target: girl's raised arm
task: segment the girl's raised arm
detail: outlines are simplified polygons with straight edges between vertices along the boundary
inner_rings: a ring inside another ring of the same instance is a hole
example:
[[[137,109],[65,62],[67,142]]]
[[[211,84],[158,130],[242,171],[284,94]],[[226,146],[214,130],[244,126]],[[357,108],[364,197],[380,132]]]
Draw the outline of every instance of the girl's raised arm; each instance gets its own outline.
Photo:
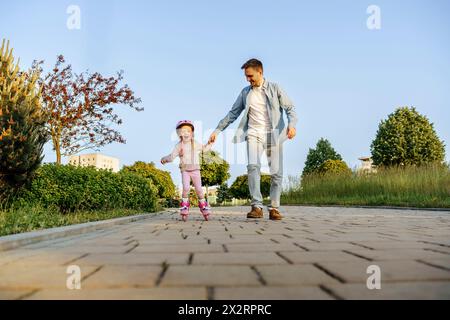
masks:
[[[177,157],[180,155],[180,144],[178,143],[174,148],[172,152],[168,155],[160,159],[162,164],[167,164],[165,163],[171,162]]]

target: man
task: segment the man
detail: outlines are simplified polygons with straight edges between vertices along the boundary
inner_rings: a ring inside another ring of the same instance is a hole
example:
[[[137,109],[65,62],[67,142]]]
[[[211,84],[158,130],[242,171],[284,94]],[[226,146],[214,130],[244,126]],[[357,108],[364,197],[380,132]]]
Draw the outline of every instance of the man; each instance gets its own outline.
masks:
[[[244,110],[244,114],[233,139],[234,144],[247,140],[248,169],[248,182],[251,199],[252,210],[247,214],[247,218],[263,218],[263,199],[260,189],[260,174],[262,152],[266,150],[271,176],[269,218],[273,220],[281,220],[283,217],[279,211],[283,172],[283,143],[287,138],[292,139],[296,136],[296,127],[297,118],[294,105],[278,84],[269,81],[263,77],[263,65],[258,59],[250,59],[241,68],[245,71],[245,76],[250,85],[243,89],[228,114],[221,120],[209,139],[209,143],[214,143],[219,133],[224,130],[239,117]],[[288,125],[286,129],[283,117],[283,109],[287,115]]]

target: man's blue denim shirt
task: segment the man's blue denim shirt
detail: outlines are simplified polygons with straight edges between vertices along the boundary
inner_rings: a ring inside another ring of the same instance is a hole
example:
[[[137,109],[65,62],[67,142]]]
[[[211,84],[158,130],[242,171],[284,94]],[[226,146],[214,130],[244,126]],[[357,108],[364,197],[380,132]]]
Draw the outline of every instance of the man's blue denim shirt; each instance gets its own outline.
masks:
[[[271,82],[265,80],[262,86],[268,102],[268,113],[271,125],[272,140],[275,144],[284,142],[287,138],[287,131],[285,127],[285,123],[283,117],[283,109],[286,113],[288,121],[288,128],[295,127],[297,123],[297,117],[293,103],[287,95],[280,87],[277,83]],[[244,114],[233,138],[233,143],[239,143],[245,141],[246,139],[248,128],[248,113],[247,96],[251,89],[251,86],[246,86],[241,92],[229,112],[219,123],[214,132],[217,134],[224,130],[238,118],[244,110]]]

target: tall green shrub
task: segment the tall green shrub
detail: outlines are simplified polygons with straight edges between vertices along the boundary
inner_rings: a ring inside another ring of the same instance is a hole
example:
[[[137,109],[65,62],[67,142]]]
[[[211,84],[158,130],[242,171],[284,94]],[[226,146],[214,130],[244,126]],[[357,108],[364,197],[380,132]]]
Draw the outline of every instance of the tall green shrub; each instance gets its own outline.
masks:
[[[386,166],[397,165],[418,165],[435,162],[442,163],[445,157],[444,142],[439,139],[435,131],[432,123],[430,123],[426,116],[419,114],[414,107],[403,107],[395,110],[395,112],[389,115],[387,120],[381,121],[375,138],[371,145],[372,158],[375,165],[382,165]]]
[[[228,186],[227,183],[224,183],[220,185],[217,191],[217,203],[220,204],[227,201],[231,201],[233,196],[232,195]]]
[[[43,158],[43,146],[49,139],[45,126],[47,117],[41,108],[41,94],[36,85],[39,75],[36,69],[32,69],[27,72],[19,71],[19,62],[14,63],[13,50],[9,48],[9,40],[6,44],[4,39],[0,51],[0,202],[6,202],[10,197],[14,196],[21,187],[30,181]]]
[[[340,160],[327,160],[318,168],[318,173],[322,175],[352,175],[352,171],[351,170],[344,161]]]
[[[170,172],[158,169],[153,162],[147,163],[140,161],[136,161],[133,165],[129,166],[124,166],[122,169],[123,172],[135,173],[136,174],[150,180],[158,189],[158,194],[157,194],[159,198],[170,199],[174,198],[176,193],[175,188]]]
[[[327,160],[342,160],[341,155],[337,153],[331,145],[331,144],[327,139],[321,138],[317,143],[315,149],[309,149],[309,151],[302,174],[302,176],[313,173],[318,171],[321,165]]]

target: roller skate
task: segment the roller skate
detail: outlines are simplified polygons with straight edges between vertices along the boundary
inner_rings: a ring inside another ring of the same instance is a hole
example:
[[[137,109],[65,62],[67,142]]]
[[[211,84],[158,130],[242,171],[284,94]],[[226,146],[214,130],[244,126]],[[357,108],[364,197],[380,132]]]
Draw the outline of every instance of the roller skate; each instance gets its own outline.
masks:
[[[202,214],[205,220],[208,221],[210,213],[211,213],[211,209],[208,204],[207,201],[202,201],[200,202],[199,203],[199,207]]]
[[[190,203],[187,201],[182,201],[180,207],[180,213],[182,220],[186,222],[188,218],[189,213]]]

